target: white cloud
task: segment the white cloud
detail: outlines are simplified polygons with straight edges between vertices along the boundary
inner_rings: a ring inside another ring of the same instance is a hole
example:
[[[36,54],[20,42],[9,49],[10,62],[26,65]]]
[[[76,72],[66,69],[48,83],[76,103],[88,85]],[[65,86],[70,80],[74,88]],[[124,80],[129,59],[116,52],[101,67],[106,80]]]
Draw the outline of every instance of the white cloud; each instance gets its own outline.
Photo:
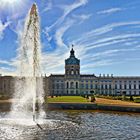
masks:
[[[5,60],[0,60],[0,64],[9,64],[9,62]]]
[[[64,12],[63,18],[64,17],[65,17],[74,10],[82,6],[83,5],[87,4],[88,0],[78,0],[78,2],[76,2],[70,5],[67,5],[63,6]]]
[[[107,57],[108,58],[114,56],[112,55],[116,55],[120,53],[121,52],[127,52],[131,51],[129,52],[136,51],[140,50],[140,49],[136,48],[131,48],[129,49],[116,49],[106,50],[102,52],[96,53],[92,56],[91,60],[99,59],[100,57],[100,59],[103,58]]]
[[[91,43],[87,44],[86,48],[87,46],[87,50],[94,48],[101,47],[103,47],[109,45],[120,43],[125,43],[123,42],[128,43],[128,41],[130,41],[134,39],[132,38],[139,37],[140,37],[140,34],[138,33],[136,34],[128,34],[118,35],[111,37],[105,38],[100,40],[94,41],[96,42],[89,44]]]
[[[108,9],[97,12],[97,14],[111,14],[119,11],[123,11],[122,10],[121,8],[111,8],[109,9]]]
[[[4,76],[6,75],[15,76],[14,70],[11,68],[10,69],[5,67],[0,67],[0,74]]]
[[[48,40],[49,42],[53,37],[54,36],[50,36],[49,33],[50,30],[57,25],[60,25],[57,27],[57,31],[56,29],[54,37],[56,41],[56,43],[58,46],[59,47],[66,47],[66,46],[63,40],[63,37],[65,33],[74,23],[77,19],[79,19],[83,21],[87,19],[91,16],[90,14],[86,15],[83,14],[83,15],[76,16],[75,14],[73,17],[73,19],[68,18],[65,23],[64,20],[66,17],[67,16],[74,10],[78,8],[83,5],[84,5],[89,1],[87,0],[79,0],[70,5],[63,5],[62,7],[62,5],[58,7],[61,7],[64,11],[63,15],[52,25],[50,27],[46,27],[44,31],[43,32],[45,33]]]
[[[88,72],[89,74],[89,68],[92,72],[92,70],[95,70],[95,68],[105,66],[111,65],[115,63],[115,64],[119,62],[114,61],[116,60],[111,59],[107,59],[105,60],[99,60],[93,63],[88,63],[81,66],[82,70],[81,69],[81,73],[87,73]]]
[[[73,15],[73,18],[80,20],[79,23],[80,24],[84,22],[84,21],[89,19],[92,15],[93,14],[82,14],[80,15]]]
[[[1,64],[0,70],[0,74],[5,75],[18,75],[18,69],[17,68],[19,64],[19,59],[15,58],[14,58],[10,60],[0,60],[0,66]]]
[[[0,22],[0,40],[2,40],[4,36],[4,32],[6,28],[10,25],[11,22],[9,21],[5,22],[7,23],[2,23],[1,19]]]
[[[46,28],[47,32],[48,32],[57,25],[60,25],[69,14],[76,9],[86,4],[87,4],[88,0],[79,0],[74,3],[70,5],[62,5],[64,6],[60,5],[62,6],[58,6],[64,10],[63,15],[59,18],[58,19],[56,22],[49,27]]]
[[[79,37],[77,38],[79,39],[72,41],[76,44],[83,44],[85,41],[85,43],[88,42],[88,43],[92,41],[94,40],[92,39],[98,38],[99,35],[102,35],[111,31],[113,31],[114,28],[117,28],[122,26],[135,25],[133,26],[138,25],[140,24],[140,21],[131,21],[129,22],[121,22],[109,24],[106,25],[92,30],[83,34]],[[130,34],[129,34],[130,36],[132,35]],[[86,35],[86,39],[85,37]]]
[[[44,8],[42,12],[46,12],[52,9],[53,5],[52,6],[52,1],[50,0],[47,2],[47,6]]]
[[[129,56],[127,55],[129,52],[133,53],[131,52],[136,52],[140,51],[140,48],[136,47],[138,46],[131,48],[127,48],[115,49],[107,50],[96,52],[93,54],[93,51],[92,51],[87,54],[86,52],[84,56],[83,54],[81,57],[82,66],[81,64],[82,72],[88,72],[90,68],[91,70],[94,69],[96,67],[106,66],[109,65],[121,63],[123,62],[124,63],[128,61],[129,60],[133,61],[135,60],[139,60],[139,58],[135,58],[136,56],[129,58]],[[113,57],[116,56],[120,56],[120,55],[122,56],[123,54],[123,61],[120,61],[120,57]],[[90,56],[90,60],[89,58]],[[95,63],[92,63],[93,62]]]
[[[64,43],[62,38],[63,38],[65,32],[74,24],[74,20],[70,19],[72,20],[67,20],[65,24],[64,22],[64,25],[57,30],[55,36],[56,42],[59,47],[66,47],[66,45]]]
[[[78,17],[83,20],[89,19],[92,15],[93,14],[82,14],[80,15],[75,16],[77,15],[74,16],[77,17]]]
[[[61,48],[62,49],[57,49],[51,53],[43,53],[42,56],[42,63],[41,61],[42,65],[42,69],[43,75],[45,72],[48,76],[50,73],[64,73],[64,61],[69,55],[69,49],[64,47],[63,49]]]
[[[17,38],[16,42],[19,44],[20,43],[22,34],[24,29],[24,25],[25,19],[19,19],[18,22],[17,20],[15,24],[17,25],[14,27],[10,26],[10,29],[17,34]]]

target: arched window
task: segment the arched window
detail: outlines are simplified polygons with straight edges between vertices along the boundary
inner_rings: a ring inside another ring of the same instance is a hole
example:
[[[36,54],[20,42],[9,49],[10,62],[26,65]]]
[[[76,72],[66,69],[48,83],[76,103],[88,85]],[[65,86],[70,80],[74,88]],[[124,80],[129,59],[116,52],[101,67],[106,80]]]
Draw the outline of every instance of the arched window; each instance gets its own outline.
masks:
[[[71,88],[74,88],[74,82],[71,82],[70,86],[71,84]]]
[[[79,73],[79,70],[76,70],[76,75],[80,74]]]
[[[71,75],[74,75],[74,71],[72,69],[71,71]]]

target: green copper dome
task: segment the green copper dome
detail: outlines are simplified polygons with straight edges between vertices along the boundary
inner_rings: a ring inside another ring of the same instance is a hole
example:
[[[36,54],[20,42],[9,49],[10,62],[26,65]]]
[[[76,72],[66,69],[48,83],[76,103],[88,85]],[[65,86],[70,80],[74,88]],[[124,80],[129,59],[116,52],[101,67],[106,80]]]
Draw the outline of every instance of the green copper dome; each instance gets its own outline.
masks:
[[[79,65],[80,64],[80,60],[75,57],[73,47],[70,52],[70,57],[69,58],[65,60],[65,64],[68,65]]]

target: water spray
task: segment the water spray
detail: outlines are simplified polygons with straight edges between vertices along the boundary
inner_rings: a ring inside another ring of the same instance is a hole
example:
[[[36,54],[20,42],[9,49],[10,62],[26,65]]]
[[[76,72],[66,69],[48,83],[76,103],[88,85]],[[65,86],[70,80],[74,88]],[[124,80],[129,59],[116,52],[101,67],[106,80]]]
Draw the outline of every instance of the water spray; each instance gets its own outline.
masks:
[[[21,117],[30,115],[28,113],[32,114],[32,119],[35,123],[38,118],[39,114],[42,114],[44,111],[42,106],[44,102],[44,97],[43,99],[44,94],[43,83],[43,79],[41,76],[41,62],[40,64],[41,56],[41,52],[40,33],[40,24],[38,11],[37,6],[36,4],[33,4],[26,18],[24,29],[21,42],[21,46],[19,50],[20,65],[19,66],[20,75],[19,80],[16,80],[15,85],[15,89],[14,98],[19,99],[19,103],[13,103],[12,106],[13,114],[15,114],[14,111],[18,111],[19,114],[21,114]],[[32,112],[31,111],[32,108]]]

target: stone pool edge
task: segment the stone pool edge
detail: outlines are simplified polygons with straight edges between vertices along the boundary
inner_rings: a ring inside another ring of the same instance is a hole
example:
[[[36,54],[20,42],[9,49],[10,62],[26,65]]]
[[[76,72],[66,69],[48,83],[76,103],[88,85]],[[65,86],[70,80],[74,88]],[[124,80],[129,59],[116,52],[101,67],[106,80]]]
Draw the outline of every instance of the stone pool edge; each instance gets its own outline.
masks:
[[[109,111],[114,111],[125,112],[129,112],[140,113],[140,107],[134,106],[128,106],[122,105],[124,106],[118,105],[105,104],[89,103],[48,103],[47,108],[47,109],[52,110],[94,110]],[[10,111],[11,105],[11,103],[5,102],[1,103],[0,104],[0,112],[9,111]]]
[[[108,111],[112,111],[127,112],[131,112],[140,113],[140,107],[134,106],[126,106],[116,105],[104,104],[88,103],[89,104],[85,103],[48,103],[48,109],[53,109],[68,110],[95,110]]]

